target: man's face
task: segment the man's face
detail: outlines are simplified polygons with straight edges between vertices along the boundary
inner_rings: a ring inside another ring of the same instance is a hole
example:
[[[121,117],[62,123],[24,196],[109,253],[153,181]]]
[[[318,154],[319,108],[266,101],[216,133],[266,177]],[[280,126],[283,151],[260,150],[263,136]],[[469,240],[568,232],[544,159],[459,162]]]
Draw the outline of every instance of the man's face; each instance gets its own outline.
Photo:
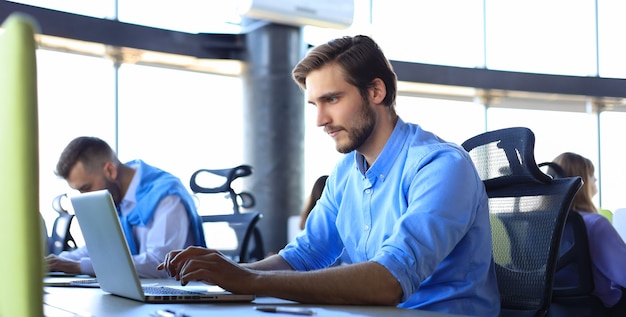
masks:
[[[316,105],[318,113],[317,118],[317,125],[323,127],[325,132],[329,134],[335,141],[337,151],[341,153],[347,153],[360,148],[365,144],[372,133],[376,123],[376,114],[368,99],[362,97],[357,88],[345,81],[340,67],[335,64],[330,64],[309,73],[306,79],[306,92],[309,103]]]
[[[70,187],[77,190],[82,193],[106,189],[110,192],[115,203],[118,204],[121,200],[121,188],[116,180],[117,174],[113,163],[108,162],[103,166],[101,170],[91,171],[86,170],[84,164],[78,161],[71,170],[67,179],[67,181]]]

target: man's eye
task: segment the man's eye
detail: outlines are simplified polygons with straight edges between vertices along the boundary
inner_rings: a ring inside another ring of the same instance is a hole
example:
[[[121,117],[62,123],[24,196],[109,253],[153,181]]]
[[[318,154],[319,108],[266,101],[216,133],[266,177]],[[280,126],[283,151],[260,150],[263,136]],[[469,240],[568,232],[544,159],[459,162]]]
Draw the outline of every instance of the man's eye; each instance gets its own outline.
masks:
[[[338,98],[336,97],[329,97],[328,100],[329,103],[334,103],[338,101]]]

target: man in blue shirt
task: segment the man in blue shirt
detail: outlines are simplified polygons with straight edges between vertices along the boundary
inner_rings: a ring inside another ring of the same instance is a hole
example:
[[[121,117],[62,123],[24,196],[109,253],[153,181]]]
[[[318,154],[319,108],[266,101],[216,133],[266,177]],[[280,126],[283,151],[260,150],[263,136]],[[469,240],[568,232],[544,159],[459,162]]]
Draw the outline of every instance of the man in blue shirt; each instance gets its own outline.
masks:
[[[278,254],[255,263],[238,266],[211,250],[195,248],[171,252],[160,266],[185,284],[192,280],[201,280],[215,283],[232,292],[268,295],[307,303],[385,305],[478,316],[498,316],[500,304],[491,248],[491,238],[487,197],[482,183],[468,154],[459,146],[446,142],[415,124],[406,123],[395,113],[396,75],[378,45],[368,36],[339,38],[314,48],[293,70],[293,78],[305,91],[308,102],[317,107],[317,123],[335,141],[337,151],[348,154],[337,165],[327,181],[325,190],[308,218],[304,231]],[[344,265],[332,266],[340,257]]]

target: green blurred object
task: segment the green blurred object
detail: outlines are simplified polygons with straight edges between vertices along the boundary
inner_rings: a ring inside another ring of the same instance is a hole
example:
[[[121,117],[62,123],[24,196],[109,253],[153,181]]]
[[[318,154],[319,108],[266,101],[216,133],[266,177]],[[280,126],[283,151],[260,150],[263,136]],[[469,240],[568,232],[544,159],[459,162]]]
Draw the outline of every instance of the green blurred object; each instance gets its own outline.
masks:
[[[36,24],[32,18],[20,13],[13,13],[3,22],[0,34],[0,147],[2,154],[0,169],[1,180],[0,187],[0,200],[3,204],[0,226],[0,253],[3,257],[0,267],[4,277],[0,289],[0,316],[43,316],[43,281],[44,271],[41,220],[39,208],[38,123],[35,42],[34,36]]]
[[[600,214],[607,218],[610,222],[612,222],[613,214],[610,210],[606,209],[599,209],[598,212]]]

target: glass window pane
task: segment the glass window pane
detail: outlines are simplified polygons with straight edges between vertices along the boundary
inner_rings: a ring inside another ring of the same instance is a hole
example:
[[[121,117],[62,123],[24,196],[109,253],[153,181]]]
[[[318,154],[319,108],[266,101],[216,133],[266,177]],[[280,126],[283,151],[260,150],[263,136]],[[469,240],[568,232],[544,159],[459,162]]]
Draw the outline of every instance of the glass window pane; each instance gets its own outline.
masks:
[[[405,122],[410,122],[418,124],[425,130],[430,131],[447,141],[453,142],[459,145],[471,137],[485,131],[484,112],[484,106],[476,103],[470,102],[400,96],[397,100],[396,110],[399,115]]]
[[[620,112],[602,112],[600,116],[601,136],[601,174],[600,174],[602,198],[602,208],[608,209],[613,211],[617,209],[626,207],[626,198],[624,194],[624,181],[626,178],[626,164],[624,164],[624,135],[626,135],[626,113]],[[596,164],[596,177],[598,177],[598,167]]]
[[[159,28],[191,33],[240,33],[240,18],[237,12],[236,1],[206,0],[181,0],[177,1],[151,0],[118,0],[119,6],[118,14],[119,20],[124,22]]]
[[[42,213],[50,229],[57,214],[51,208],[52,199],[59,194],[72,191],[64,180],[57,177],[54,173],[59,156],[64,148],[73,138],[83,135],[98,136],[110,142],[115,140],[114,87],[114,69],[111,62],[105,59],[43,50],[37,50],[38,84],[39,147],[40,161],[40,204]]]
[[[483,0],[441,0],[437,1],[421,0],[407,2],[402,0],[372,0],[372,35],[390,59],[435,64],[470,67],[483,66]]]
[[[530,128],[535,133],[535,156],[538,163],[552,160],[559,154],[563,152],[574,152],[589,158],[593,161],[597,161],[597,134],[596,115],[592,114],[577,112],[513,109],[490,107],[487,114],[489,130],[520,126]]]
[[[242,84],[239,78],[214,75],[160,68],[125,64],[120,68],[119,145],[119,157],[124,162],[138,158],[178,176],[188,189],[191,175],[198,169],[218,169],[232,167],[243,164],[243,143]],[[202,202],[204,198],[215,198],[202,196],[201,207],[207,207]],[[231,206],[227,212],[233,211]]]
[[[486,51],[487,67],[492,69],[527,72],[586,76],[591,75],[596,75],[595,32],[595,0],[582,0],[578,1],[562,0],[545,1],[541,0],[524,0],[520,1],[512,0],[486,0]]]
[[[626,60],[623,55],[625,51],[623,29],[623,15],[626,10],[626,3],[622,0],[598,0],[599,34],[598,38],[599,44],[599,72],[600,76],[605,77],[626,78]]]
[[[88,1],[82,0],[18,0],[13,2],[51,9],[66,12],[100,18],[114,18],[115,8],[115,0],[98,0],[94,1],[92,0]]]

